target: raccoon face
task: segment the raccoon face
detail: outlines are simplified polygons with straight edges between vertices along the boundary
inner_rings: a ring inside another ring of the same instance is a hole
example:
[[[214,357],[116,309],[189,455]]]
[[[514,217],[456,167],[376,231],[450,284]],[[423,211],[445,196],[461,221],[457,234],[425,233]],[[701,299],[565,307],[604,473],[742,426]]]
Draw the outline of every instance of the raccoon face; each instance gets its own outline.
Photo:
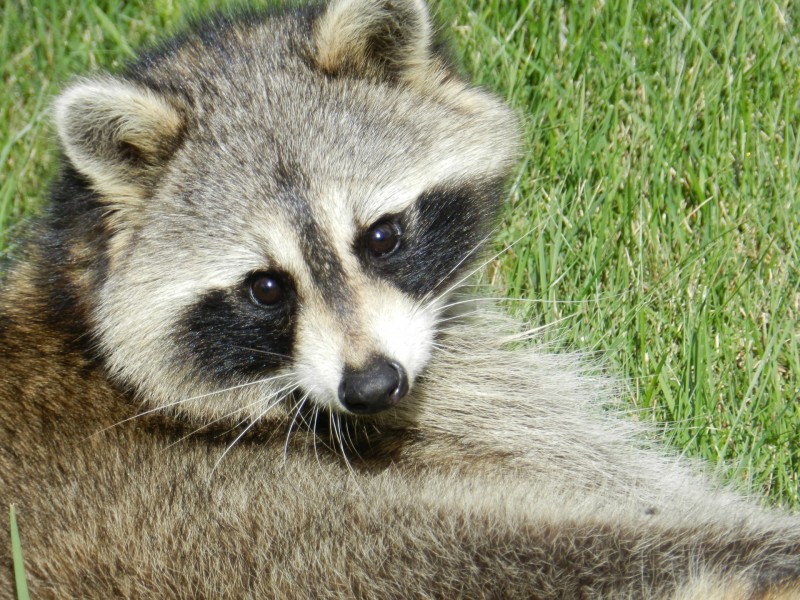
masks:
[[[92,326],[110,371],[155,408],[172,408],[204,422],[227,417],[256,420],[271,410],[299,409],[305,403],[357,414],[377,413],[398,404],[414,387],[431,354],[440,314],[495,224],[504,179],[516,153],[516,124],[510,112],[491,95],[466,85],[432,49],[429,20],[423,1],[336,0],[322,10],[219,20],[158,50],[131,67],[124,77],[83,81],[64,92],[55,105],[56,124],[67,159],[102,205],[108,267],[95,292]]]

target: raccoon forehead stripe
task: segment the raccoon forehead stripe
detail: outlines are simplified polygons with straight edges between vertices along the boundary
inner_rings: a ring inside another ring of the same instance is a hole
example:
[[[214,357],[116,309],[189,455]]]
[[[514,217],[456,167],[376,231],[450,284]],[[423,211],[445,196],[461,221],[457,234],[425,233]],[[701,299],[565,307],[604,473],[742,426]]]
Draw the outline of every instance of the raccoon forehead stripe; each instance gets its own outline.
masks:
[[[343,317],[349,315],[353,295],[347,284],[344,266],[335,251],[336,245],[334,240],[326,234],[313,213],[307,200],[303,197],[303,193],[295,191],[284,198],[282,204],[286,211],[287,218],[298,235],[299,246],[305,265],[309,272],[312,285],[318,290],[338,316]]]

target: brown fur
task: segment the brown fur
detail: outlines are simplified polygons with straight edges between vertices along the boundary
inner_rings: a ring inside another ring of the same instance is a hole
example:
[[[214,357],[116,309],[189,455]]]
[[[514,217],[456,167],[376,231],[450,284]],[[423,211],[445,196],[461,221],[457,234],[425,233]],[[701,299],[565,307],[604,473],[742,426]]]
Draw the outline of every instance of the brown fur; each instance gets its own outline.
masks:
[[[110,383],[100,364],[78,346],[66,328],[53,326],[54,311],[30,282],[34,270],[24,266],[9,282],[2,303],[0,422],[4,442],[0,456],[0,480],[3,502],[16,504],[30,586],[36,598],[180,597],[361,598],[387,597],[478,598],[797,598],[797,583],[763,587],[746,578],[738,583],[720,579],[706,555],[727,570],[750,564],[786,563],[787,573],[795,572],[797,541],[790,546],[767,533],[730,535],[709,520],[691,518],[679,527],[645,515],[621,514],[594,502],[590,513],[580,508],[575,488],[560,500],[544,501],[551,494],[512,438],[507,444],[491,442],[494,425],[482,431],[475,428],[486,415],[463,418],[464,430],[445,435],[436,421],[370,439],[375,446],[346,462],[330,440],[317,443],[300,426],[285,449],[289,419],[270,418],[216,464],[236,432],[220,428],[191,435],[194,425],[157,414],[134,418],[138,411],[129,394]],[[12,590],[10,556],[4,552],[2,589]],[[1,530],[0,546],[10,548],[6,529]],[[694,583],[694,570],[713,569]],[[751,572],[770,581],[769,569]],[[670,592],[684,578],[688,583]]]

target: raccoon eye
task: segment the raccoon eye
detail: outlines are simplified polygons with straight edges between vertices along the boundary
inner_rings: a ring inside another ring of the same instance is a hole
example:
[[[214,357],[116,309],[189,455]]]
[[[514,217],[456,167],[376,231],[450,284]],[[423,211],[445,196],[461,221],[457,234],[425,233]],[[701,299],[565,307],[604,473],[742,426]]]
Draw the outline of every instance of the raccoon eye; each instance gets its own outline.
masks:
[[[396,250],[399,245],[401,237],[401,230],[397,223],[390,221],[382,221],[372,226],[367,233],[366,240],[366,247],[373,256],[381,257],[389,254]]]
[[[252,300],[257,304],[267,306],[273,306],[283,301],[286,296],[286,292],[285,287],[280,277],[270,273],[256,273],[250,277],[249,286]]]

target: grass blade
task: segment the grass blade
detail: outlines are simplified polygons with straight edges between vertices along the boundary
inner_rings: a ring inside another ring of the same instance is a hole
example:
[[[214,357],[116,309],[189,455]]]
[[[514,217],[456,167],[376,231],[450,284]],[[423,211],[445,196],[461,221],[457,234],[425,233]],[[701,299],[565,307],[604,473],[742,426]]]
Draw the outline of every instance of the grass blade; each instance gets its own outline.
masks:
[[[15,508],[12,504],[10,510],[10,522],[13,566],[16,584],[17,596],[17,600],[29,600],[30,596],[28,591],[20,540],[16,519]]]

